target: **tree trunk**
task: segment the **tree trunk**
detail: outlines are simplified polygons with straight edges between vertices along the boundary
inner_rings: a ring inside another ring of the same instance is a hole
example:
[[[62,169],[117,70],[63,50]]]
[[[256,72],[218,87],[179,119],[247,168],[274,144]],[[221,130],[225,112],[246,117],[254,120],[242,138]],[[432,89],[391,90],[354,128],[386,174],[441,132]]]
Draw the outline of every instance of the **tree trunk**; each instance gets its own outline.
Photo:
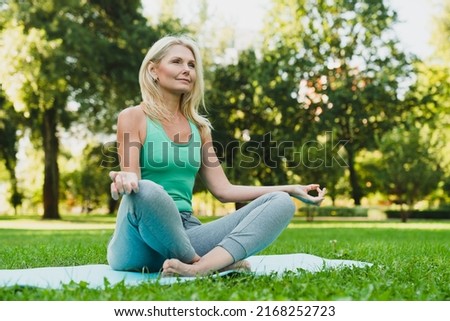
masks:
[[[7,117],[1,119],[0,126],[0,137],[2,137],[2,141],[0,144],[0,158],[3,158],[5,166],[10,178],[11,194],[9,201],[12,206],[13,206],[15,215],[18,215],[18,206],[21,206],[23,195],[19,192],[18,183],[15,170],[17,162],[17,152],[18,138],[17,133],[18,127],[18,120],[16,114],[7,107],[5,111]],[[0,99],[1,106],[5,103],[1,96]]]
[[[311,208],[311,206],[306,206],[306,219],[308,222],[312,222],[314,219],[314,212]]]
[[[15,152],[14,155],[7,155],[5,159],[5,166],[10,176],[11,195],[10,200],[9,200],[14,209],[14,215],[18,215],[18,208],[22,203],[22,195],[19,191],[17,178],[15,173],[16,159]]]
[[[18,184],[16,176],[12,177],[11,178],[11,186],[12,192],[10,200],[10,202],[14,209],[14,215],[18,215],[18,207],[22,204],[23,196],[19,191],[18,186]]]
[[[43,190],[44,212],[43,219],[60,219],[58,204],[59,202],[59,172],[57,159],[58,153],[58,139],[56,134],[57,126],[57,111],[55,107],[52,107],[44,112],[44,115],[42,129],[42,134],[45,158],[44,161],[45,168],[44,169],[44,185]]]
[[[407,222],[410,215],[411,209],[412,211],[411,207],[408,206],[406,210],[405,211],[404,207],[402,202],[400,209],[400,215],[402,224]]]
[[[108,214],[111,215],[115,214],[115,212],[117,208],[118,201],[113,199],[110,195],[108,198]]]
[[[350,176],[350,184],[352,189],[351,193],[354,200],[355,205],[359,206],[360,204],[361,206],[362,191],[361,186],[360,188],[358,176],[355,168],[354,159],[355,156],[352,147],[347,147],[348,161],[349,170]]]

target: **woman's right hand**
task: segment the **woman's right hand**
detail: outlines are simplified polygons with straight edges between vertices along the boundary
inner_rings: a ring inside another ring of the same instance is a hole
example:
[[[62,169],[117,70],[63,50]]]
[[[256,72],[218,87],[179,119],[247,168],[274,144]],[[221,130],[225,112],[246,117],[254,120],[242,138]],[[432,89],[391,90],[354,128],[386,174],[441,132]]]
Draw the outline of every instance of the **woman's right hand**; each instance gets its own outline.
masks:
[[[114,200],[118,200],[121,195],[127,194],[131,194],[132,191],[136,193],[139,191],[138,178],[135,172],[115,171],[110,171],[109,175],[112,181],[111,186],[111,195]]]

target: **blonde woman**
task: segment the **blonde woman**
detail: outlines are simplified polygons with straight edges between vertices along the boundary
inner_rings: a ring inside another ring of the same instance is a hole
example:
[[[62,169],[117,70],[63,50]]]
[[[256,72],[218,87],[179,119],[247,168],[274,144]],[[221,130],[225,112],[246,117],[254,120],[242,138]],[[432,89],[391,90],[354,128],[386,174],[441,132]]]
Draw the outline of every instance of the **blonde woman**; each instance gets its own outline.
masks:
[[[142,103],[137,106],[126,108],[118,115],[117,138],[121,170],[111,172],[111,195],[116,199],[123,195],[118,212],[115,232],[108,246],[107,258],[111,267],[116,270],[161,272],[166,275],[196,276],[236,268],[249,268],[245,258],[255,254],[272,243],[289,223],[294,213],[295,208],[290,196],[296,197],[306,202],[320,205],[326,192],[317,185],[253,186],[232,185],[227,178],[213,149],[210,122],[199,114],[199,108],[204,106],[204,87],[202,62],[197,44],[186,36],[168,36],[157,41],[149,50],[142,63],[139,74]],[[192,214],[192,192],[196,175],[200,176],[208,190],[222,202],[251,202],[243,208],[209,223],[203,224]],[[307,193],[315,189],[319,194],[313,197]]]

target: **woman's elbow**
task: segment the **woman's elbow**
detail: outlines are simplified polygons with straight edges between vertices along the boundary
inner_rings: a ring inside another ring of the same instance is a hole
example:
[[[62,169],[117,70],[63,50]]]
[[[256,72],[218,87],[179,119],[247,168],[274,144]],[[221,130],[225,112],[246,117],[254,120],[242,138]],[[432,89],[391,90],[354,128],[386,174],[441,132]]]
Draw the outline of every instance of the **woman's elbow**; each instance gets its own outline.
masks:
[[[222,203],[226,203],[230,202],[230,201],[224,193],[212,193],[216,199]]]
[[[233,200],[229,192],[232,189],[228,188],[219,188],[215,190],[210,190],[210,191],[216,199],[222,203],[226,203],[234,201]]]

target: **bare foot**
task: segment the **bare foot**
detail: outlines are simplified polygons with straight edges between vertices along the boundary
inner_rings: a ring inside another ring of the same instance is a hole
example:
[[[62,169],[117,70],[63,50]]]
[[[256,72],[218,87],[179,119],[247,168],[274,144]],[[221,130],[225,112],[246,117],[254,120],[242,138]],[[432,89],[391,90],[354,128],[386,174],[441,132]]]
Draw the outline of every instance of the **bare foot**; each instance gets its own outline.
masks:
[[[163,267],[162,274],[165,276],[174,276],[174,275],[191,277],[211,274],[215,272],[214,270],[204,269],[196,262],[193,264],[188,264],[184,263],[177,259],[168,259],[163,263]],[[217,271],[222,272],[232,270],[250,271],[250,263],[245,260],[241,260],[223,268]]]
[[[203,275],[198,270],[195,264],[188,264],[184,263],[177,259],[168,259],[163,263],[163,267],[162,274],[165,276],[172,276],[176,275],[183,276],[190,276]]]
[[[246,260],[240,260],[242,261],[238,261],[230,265],[219,270],[220,272],[232,270],[245,271],[251,271],[251,267],[250,262],[249,262]]]

